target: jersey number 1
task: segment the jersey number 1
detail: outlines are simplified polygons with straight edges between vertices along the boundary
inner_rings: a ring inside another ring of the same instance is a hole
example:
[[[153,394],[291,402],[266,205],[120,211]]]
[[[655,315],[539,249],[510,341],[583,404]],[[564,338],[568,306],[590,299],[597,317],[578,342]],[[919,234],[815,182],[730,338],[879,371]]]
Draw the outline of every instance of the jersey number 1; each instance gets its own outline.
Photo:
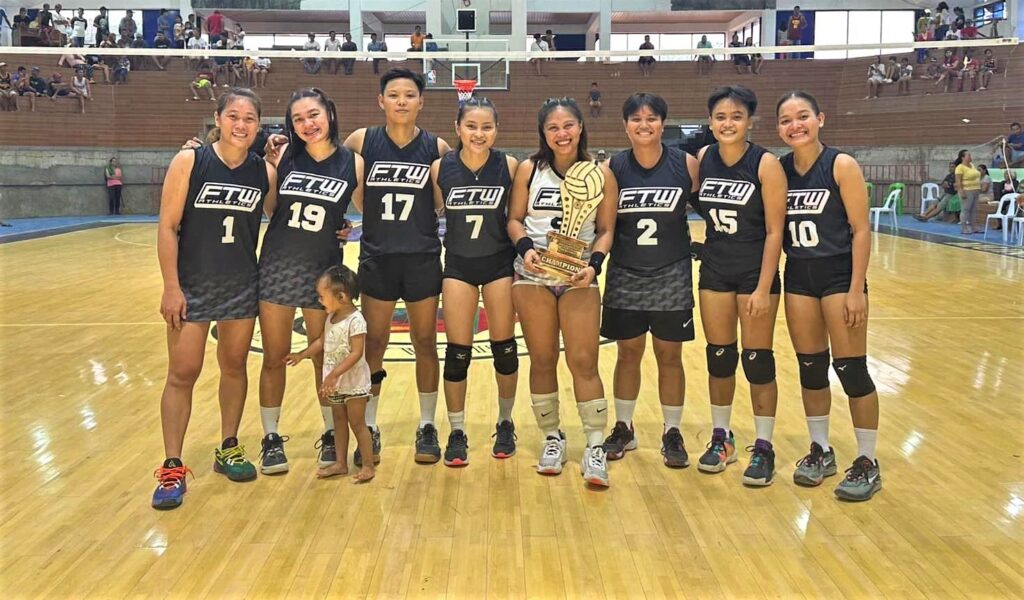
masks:
[[[222,237],[222,244],[230,244],[234,243],[235,239],[233,232],[235,217],[233,216],[228,216],[223,219],[224,234]]]
[[[395,221],[407,221],[412,209],[416,195],[403,193],[388,193],[383,196],[382,200],[384,205],[384,209],[382,215],[382,220]],[[396,202],[401,203],[401,213],[396,217],[394,210]]]

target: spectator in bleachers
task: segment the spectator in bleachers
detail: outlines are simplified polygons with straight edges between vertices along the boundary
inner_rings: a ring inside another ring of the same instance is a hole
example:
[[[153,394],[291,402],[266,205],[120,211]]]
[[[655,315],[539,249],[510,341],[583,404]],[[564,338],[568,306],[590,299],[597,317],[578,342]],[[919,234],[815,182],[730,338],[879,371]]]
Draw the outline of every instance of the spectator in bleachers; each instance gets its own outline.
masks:
[[[745,73],[749,74],[752,72],[751,67],[751,61],[749,55],[741,54],[733,54],[732,59],[737,73],[741,74]],[[744,47],[744,44],[740,42],[738,33],[733,33],[732,38],[729,44],[729,47],[734,48],[739,48]]]
[[[103,61],[102,57],[93,54],[85,56],[87,67],[87,73],[91,83],[95,83],[94,73],[98,69],[104,76],[104,84],[111,84],[111,71],[110,66]],[[118,57],[110,57],[111,62],[116,66]]]
[[[128,10],[125,17],[120,22],[118,29],[119,34],[122,39],[133,40],[135,39],[137,31],[137,25],[133,17],[133,10]]]
[[[1008,161],[1009,168],[1016,168],[1024,165],[1024,133],[1020,122],[1013,122],[1010,127],[1010,133],[1006,137],[1006,147],[1009,154]]]
[[[989,48],[985,48],[979,76],[979,85],[978,90],[981,91],[987,90],[991,82],[992,75],[997,71],[997,61],[994,57],[992,50]]]
[[[886,66],[883,62],[881,56],[877,56],[877,61],[868,66],[867,89],[867,96],[863,99],[877,99],[879,94],[880,87],[884,84],[886,77]]]
[[[910,95],[910,85],[913,79],[913,75],[914,69],[907,57],[903,57],[898,71],[897,86],[897,91],[898,95]]]
[[[534,40],[530,49],[533,52],[544,52],[548,51],[548,46],[546,42],[539,33],[533,36]],[[534,57],[529,60],[534,65],[535,69],[536,75],[543,76],[541,65],[542,59]]]
[[[556,51],[557,47],[555,41],[556,36],[551,29],[547,29],[542,37],[547,44],[549,51]]]
[[[589,92],[590,117],[599,117],[601,112],[602,105],[601,98],[602,94],[600,90],[597,82],[592,82],[591,88]]]
[[[12,36],[13,34],[13,25],[9,19],[6,10],[0,6],[0,47],[5,46],[9,46],[13,44]]]
[[[763,57],[761,53],[753,53],[750,55],[751,65],[751,72],[754,74],[759,74],[764,62]],[[754,45],[752,37],[746,37],[745,46],[749,47],[753,47]]]
[[[254,72],[254,78],[256,87],[266,87],[266,79],[269,73],[271,66],[271,59],[267,57],[258,57],[255,59]]]
[[[359,50],[356,44],[353,40],[350,33],[344,33],[345,42],[341,46],[341,50],[347,52],[351,52]],[[355,62],[355,58],[346,58],[341,60],[346,75],[352,75]]]
[[[18,14],[14,16],[12,29],[25,29],[29,28],[31,21],[27,13],[27,8],[21,7]]]
[[[993,189],[992,180],[987,165],[983,164],[980,164],[976,167],[981,174],[980,183],[979,198],[978,203],[981,204],[993,202]]]
[[[327,52],[337,52],[341,50],[342,43],[341,40],[337,39],[335,30],[331,30],[328,35],[328,39],[324,43],[323,50]],[[324,59],[324,71],[331,74],[337,74],[339,67],[341,61],[337,58],[332,57]]]
[[[963,8],[958,6],[953,9],[953,23],[957,30],[962,30],[966,24],[966,20]]]
[[[18,93],[15,87],[12,73],[8,71],[6,62],[0,62],[0,111],[18,111],[17,101]]]
[[[938,80],[941,76],[943,72],[943,68],[935,57],[930,57],[924,74],[920,75],[920,78],[926,80]]]
[[[65,82],[61,73],[55,71],[47,83],[47,95],[49,96],[50,100],[55,102],[57,98],[70,95],[71,93],[66,82]]]
[[[802,44],[803,31],[807,26],[806,18],[802,13],[799,6],[795,6],[788,20],[787,37],[791,45],[798,46]],[[798,53],[795,57],[799,58]]]
[[[175,20],[172,28],[172,32],[174,47],[178,49],[184,49],[186,40],[184,23],[180,14],[175,15]]]
[[[425,51],[430,52],[437,52],[438,48],[437,44],[433,39],[433,34],[428,32],[425,37],[424,43]]]
[[[980,62],[974,55],[974,50],[969,48],[966,52],[962,62],[958,91],[963,91],[965,82],[969,80],[972,92],[977,90],[977,81],[981,66]]]
[[[209,72],[202,71],[197,73],[194,79],[189,86],[192,93],[193,100],[200,100],[199,94],[204,91],[208,94],[211,101],[216,101],[215,93],[213,89],[215,85]]]
[[[367,48],[368,51],[373,52],[387,52],[387,47],[386,43],[378,39],[377,33],[371,33],[371,40]],[[375,75],[379,74],[379,64],[381,61],[386,59],[375,58],[372,60],[373,72]]]
[[[655,66],[656,59],[652,56],[649,57],[641,56],[638,60],[639,67],[642,75],[646,77],[651,75]],[[648,35],[644,35],[644,41],[639,48],[641,50],[654,50],[655,48]]]
[[[961,31],[960,29],[960,35],[961,39],[972,40],[976,39],[979,35],[977,28],[972,20],[967,20],[965,25]]]
[[[943,1],[937,5],[933,21],[935,28],[935,40],[945,40],[948,32],[953,21],[953,17],[949,10],[948,4]]]
[[[171,39],[174,33],[174,26],[176,13],[172,13],[168,9],[162,8],[159,12],[157,23],[158,32],[163,31],[168,38]]]
[[[941,196],[936,204],[927,209],[926,212],[920,215],[914,215],[915,219],[922,222],[926,222],[937,216],[942,215],[945,211],[949,202],[957,193],[956,185],[955,170],[957,163],[951,162],[948,166],[948,173],[939,185],[941,192]]]
[[[930,41],[934,34],[931,22],[930,10],[925,9],[917,21],[915,31],[915,41],[920,42]],[[928,53],[927,48],[920,47],[916,50],[917,58],[917,64],[923,64],[927,61]]]
[[[151,57],[143,56],[136,56],[132,58],[134,70],[141,70],[147,67]],[[147,45],[141,34],[136,34],[134,38],[128,41],[128,47],[135,49],[143,49],[147,47]],[[122,45],[120,41],[118,45]]]
[[[46,92],[47,84],[45,79],[40,76],[40,71],[39,67],[32,67],[30,74],[25,79],[19,79],[19,95],[29,97],[30,111],[35,113],[36,103],[36,98],[46,96]]]
[[[957,191],[960,197],[961,203],[960,222],[962,234],[979,233],[974,228],[974,218],[979,196],[981,175],[978,169],[973,165],[971,153],[966,149],[959,151],[956,163],[955,174]]]
[[[714,55],[697,55],[698,69],[698,75],[710,75],[713,64],[716,61]],[[703,35],[697,45],[697,49],[708,49],[712,48],[711,42],[707,39],[707,35]]]
[[[39,10],[36,17],[39,27],[40,37],[45,45],[55,45],[53,22],[53,16],[49,9],[49,4],[44,4],[42,9]]]
[[[948,92],[952,85],[953,81],[957,80],[959,76],[961,68],[959,58],[952,49],[946,49],[944,53],[944,57],[942,65],[942,72],[934,85],[937,86],[944,84],[944,92]]]
[[[85,39],[88,22],[84,17],[84,9],[78,9],[77,14],[71,19],[72,37],[72,46],[75,47],[81,48],[85,46]]]
[[[152,45],[154,49],[170,49],[172,44],[165,31],[162,29],[157,32]],[[156,66],[159,70],[166,70],[166,67],[171,57],[166,56],[152,56],[153,60]]]
[[[81,113],[85,115],[85,106],[86,100],[92,101],[91,90],[84,68],[77,68],[71,82],[71,84],[68,88],[72,95],[78,98],[80,106]]]
[[[57,40],[57,44],[63,46],[69,44],[72,36],[70,23],[70,19],[62,13],[63,7],[60,3],[55,5],[53,16],[53,24],[56,34]]]
[[[307,74],[315,74],[319,72],[321,67],[321,59],[317,57],[313,58],[306,58],[301,61]],[[313,50],[318,51],[320,50],[320,46],[318,42],[316,42],[314,33],[308,33],[308,40],[303,44],[303,49],[309,51]]]
[[[409,37],[410,43],[409,51],[422,51],[425,37],[420,26],[416,25],[414,31]]]
[[[241,23],[236,23],[235,30],[232,35],[232,40],[234,43],[234,47],[240,49],[244,49],[244,41],[246,33]]]
[[[900,67],[896,56],[890,56],[886,65],[885,72],[885,79],[883,83],[890,84],[897,82],[900,77]]]
[[[122,83],[127,83],[129,74],[131,70],[131,59],[127,56],[117,57],[117,62],[114,69],[114,85],[118,85]]]
[[[224,31],[224,19],[219,10],[215,10],[207,19],[207,29],[209,40],[210,47],[216,47],[221,38]]]
[[[186,41],[186,49],[188,46],[188,35],[190,34],[194,37],[198,38],[201,34],[201,30],[197,29],[196,27],[194,14],[190,14],[184,22],[183,25],[184,33]]]

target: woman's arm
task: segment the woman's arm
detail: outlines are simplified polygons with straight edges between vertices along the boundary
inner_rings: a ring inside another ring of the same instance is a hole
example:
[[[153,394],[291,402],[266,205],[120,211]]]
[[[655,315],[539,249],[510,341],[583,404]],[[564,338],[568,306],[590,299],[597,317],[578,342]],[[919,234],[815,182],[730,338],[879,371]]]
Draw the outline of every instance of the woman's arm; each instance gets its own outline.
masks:
[[[782,238],[785,227],[788,183],[783,169],[777,157],[767,153],[762,156],[759,167],[759,178],[761,182],[765,219],[766,238],[762,258],[760,277],[754,294],[759,295],[758,302],[754,301],[753,294],[747,309],[750,316],[762,316],[768,312],[768,297],[773,281],[777,274],[782,248]]]
[[[433,190],[433,195],[435,211],[439,216],[443,213],[445,205],[444,202],[443,193],[439,185],[438,176],[441,159],[433,161],[430,168],[430,174]]]
[[[866,324],[867,314],[867,304],[864,292],[871,247],[868,203],[866,187],[862,171],[856,160],[848,155],[840,155],[836,160],[834,171],[852,234],[852,275],[844,310],[844,318],[848,327],[858,327]]]
[[[161,301],[160,311],[164,319],[173,329],[180,330],[183,322],[187,317],[186,301],[180,286],[177,262],[178,256],[178,232],[186,202],[191,172],[195,161],[195,153],[191,151],[182,151],[175,156],[167,170],[162,190],[158,229],[157,249],[164,289]]]
[[[533,247],[533,243],[526,233],[523,222],[527,213],[529,197],[529,181],[534,169],[534,162],[528,159],[521,162],[515,172],[509,203],[507,229],[509,236],[523,260],[525,268],[534,273],[540,274],[545,273],[540,267],[539,255]]]
[[[357,210],[361,213],[363,212],[364,178],[365,167],[364,159],[359,153],[354,154],[355,162],[356,186],[351,196],[351,203],[356,206]]]
[[[276,168],[269,162],[265,162],[268,178],[269,189],[266,197],[264,201],[264,211],[268,218],[271,217],[276,209],[277,195],[277,177]]]

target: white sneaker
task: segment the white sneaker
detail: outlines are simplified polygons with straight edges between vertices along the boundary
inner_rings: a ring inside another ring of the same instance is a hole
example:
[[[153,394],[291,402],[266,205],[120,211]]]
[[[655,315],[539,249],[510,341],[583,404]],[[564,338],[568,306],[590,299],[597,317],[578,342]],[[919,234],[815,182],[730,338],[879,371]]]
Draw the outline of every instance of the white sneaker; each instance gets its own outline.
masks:
[[[583,459],[581,465],[581,469],[584,480],[588,483],[598,486],[607,487],[610,485],[607,467],[606,451],[600,446],[595,447],[589,447],[584,450]]]
[[[563,466],[566,461],[566,441],[560,432],[560,437],[548,436],[545,440],[537,467],[537,472],[541,474],[556,475],[561,473]]]

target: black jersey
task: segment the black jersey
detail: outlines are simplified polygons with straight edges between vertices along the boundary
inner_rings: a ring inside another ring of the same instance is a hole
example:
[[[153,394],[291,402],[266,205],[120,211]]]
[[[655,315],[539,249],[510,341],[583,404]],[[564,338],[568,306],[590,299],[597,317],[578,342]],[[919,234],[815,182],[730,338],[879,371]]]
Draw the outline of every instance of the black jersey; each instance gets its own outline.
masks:
[[[512,180],[504,152],[491,150],[488,160],[476,175],[463,164],[458,152],[452,152],[442,157],[438,172],[438,183],[443,195],[446,214],[446,230],[444,244],[448,253],[466,257],[477,257],[490,256],[510,249],[512,245],[506,228],[508,195]]]
[[[834,166],[836,158],[844,152],[826,146],[808,171],[802,176],[796,172],[793,153],[787,154],[781,160],[788,182],[786,232],[783,238],[783,247],[788,257],[795,258],[819,258],[852,253],[852,233],[838,183],[835,179]]]
[[[690,257],[690,239],[685,204],[693,202],[692,183],[686,162],[686,154],[678,148],[670,148],[663,145],[661,159],[652,169],[646,169],[637,162],[631,149],[612,156],[609,166],[617,181],[619,189],[618,210],[610,262],[629,270],[644,273],[654,272],[668,265]]]
[[[731,166],[725,165],[719,153],[719,145],[715,143],[706,149],[699,166],[699,185],[698,200],[701,214],[707,224],[705,245],[702,259],[705,266],[718,271],[735,273],[755,270],[760,266],[766,234],[764,208],[758,171],[762,156],[768,151],[752,143],[738,162]]]
[[[269,190],[269,181],[264,160],[250,152],[244,163],[230,170],[219,158],[211,145],[205,145],[195,150],[195,161],[191,173],[187,198],[178,233],[178,269],[181,286],[198,290],[217,287],[230,288],[246,285],[257,277],[256,250],[264,198]]]
[[[421,253],[440,254],[441,244],[438,234],[438,218],[434,208],[433,188],[430,176],[430,165],[439,157],[437,137],[421,129],[419,135],[403,148],[399,148],[387,134],[384,127],[371,127],[366,130],[361,153],[366,165],[363,218],[360,258],[390,254]]]

